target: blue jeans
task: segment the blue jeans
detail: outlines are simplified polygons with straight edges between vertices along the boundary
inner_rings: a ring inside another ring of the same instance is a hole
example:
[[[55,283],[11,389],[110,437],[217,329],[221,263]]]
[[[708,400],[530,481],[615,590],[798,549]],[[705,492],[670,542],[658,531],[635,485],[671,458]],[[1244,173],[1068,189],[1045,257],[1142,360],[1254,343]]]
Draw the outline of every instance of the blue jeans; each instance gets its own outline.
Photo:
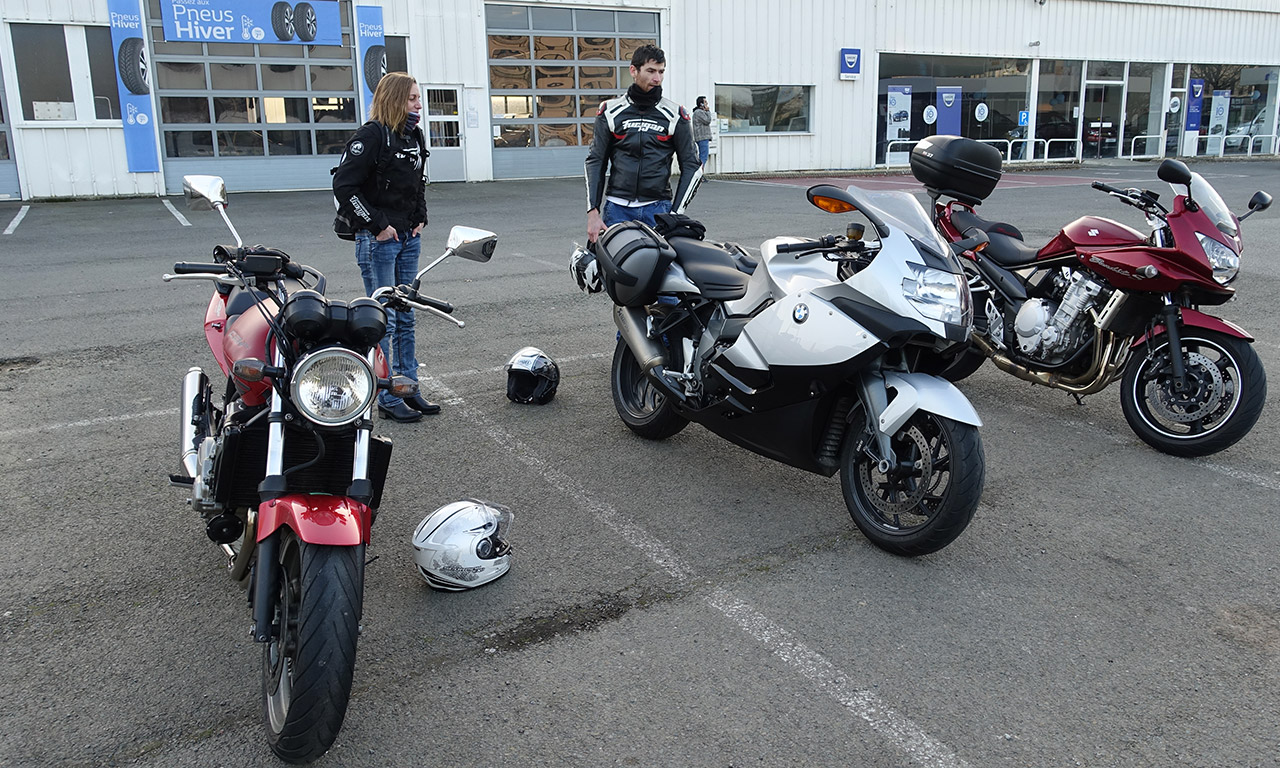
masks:
[[[418,270],[421,241],[420,236],[399,235],[399,239],[391,239],[380,242],[365,229],[356,233],[356,259],[360,268],[367,296],[378,288],[411,283]],[[414,312],[388,310],[387,331],[380,344],[384,356],[392,373],[418,380],[418,363],[415,352]],[[379,405],[390,408],[402,403],[401,399],[383,391],[378,394]]]
[[[603,222],[607,227],[619,222],[632,220],[641,221],[651,226],[656,225],[655,214],[671,212],[671,201],[663,200],[641,206],[624,206],[606,200],[602,216]]]
[[[705,166],[709,156],[709,139],[696,141],[701,164]]]

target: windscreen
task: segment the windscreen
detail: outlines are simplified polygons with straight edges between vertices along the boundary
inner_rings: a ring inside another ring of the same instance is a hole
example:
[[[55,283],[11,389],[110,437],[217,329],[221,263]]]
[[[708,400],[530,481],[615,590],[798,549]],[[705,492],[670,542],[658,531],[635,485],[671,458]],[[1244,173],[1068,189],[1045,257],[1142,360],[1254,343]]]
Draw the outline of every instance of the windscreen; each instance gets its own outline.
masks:
[[[1237,236],[1238,230],[1234,219],[1226,204],[1210,183],[1198,173],[1193,172],[1190,187],[1190,198],[1198,204],[1219,230],[1232,237]],[[1175,186],[1175,193],[1181,193],[1179,187]]]

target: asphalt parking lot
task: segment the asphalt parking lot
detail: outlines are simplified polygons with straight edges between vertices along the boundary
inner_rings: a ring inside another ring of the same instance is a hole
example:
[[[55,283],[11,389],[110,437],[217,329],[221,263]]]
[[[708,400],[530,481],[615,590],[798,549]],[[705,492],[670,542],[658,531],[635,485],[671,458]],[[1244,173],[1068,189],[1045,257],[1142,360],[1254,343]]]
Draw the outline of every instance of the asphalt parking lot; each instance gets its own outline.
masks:
[[[614,337],[607,298],[578,294],[565,263],[585,227],[580,179],[431,185],[423,259],[441,251],[450,225],[467,224],[499,233],[498,254],[487,264],[448,260],[427,276],[425,292],[454,302],[465,329],[420,315],[417,335],[425,391],[446,410],[417,424],[379,423],[396,447],[366,571],[364,624],[347,722],[320,766],[1269,766],[1280,760],[1280,573],[1278,385],[1253,432],[1234,447],[1206,459],[1177,459],[1148,449],[1123,422],[1116,387],[1080,403],[985,367],[961,386],[983,418],[986,488],[973,524],[948,549],[911,561],[880,552],[856,531],[837,484],[754,456],[695,426],[660,444],[637,439],[616,417],[607,382]],[[208,285],[160,281],[175,260],[199,261],[229,237],[216,213],[186,212],[180,200],[134,199],[0,205],[0,230],[30,206],[0,245],[0,509],[8,532],[0,546],[0,765],[277,766],[263,739],[259,698],[260,648],[250,641],[245,596],[221,573],[221,557],[167,475],[177,469],[177,402],[181,376],[192,364],[217,369],[202,336]],[[434,507],[472,495],[514,508],[514,570],[499,582],[468,593],[433,593],[414,570],[409,534]],[[1092,178],[1168,192],[1150,163],[1040,171],[1044,184],[1009,174],[982,213],[1014,222],[1037,244],[1076,216],[1096,213],[1142,227],[1135,213],[1087,187]],[[361,291],[351,247],[331,236],[328,193],[233,194],[229,213],[246,240],[277,246],[328,275],[330,296],[349,299]],[[808,206],[800,179],[708,181],[694,205],[711,238],[756,246],[766,237],[843,232],[846,221]],[[1253,332],[1265,368],[1280,377],[1279,209],[1249,218],[1237,300],[1213,311]],[[563,378],[556,400],[540,408],[507,401],[503,362],[529,344],[557,359]],[[1280,162],[1195,164],[1237,212],[1257,188],[1280,194]],[[911,182],[864,178],[868,186]]]

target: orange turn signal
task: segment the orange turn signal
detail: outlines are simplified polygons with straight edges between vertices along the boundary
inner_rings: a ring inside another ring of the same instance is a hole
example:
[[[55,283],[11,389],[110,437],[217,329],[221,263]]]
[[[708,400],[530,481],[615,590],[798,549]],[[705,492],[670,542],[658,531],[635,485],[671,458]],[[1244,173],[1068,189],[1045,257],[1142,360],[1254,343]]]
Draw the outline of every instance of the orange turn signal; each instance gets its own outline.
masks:
[[[815,206],[825,211],[832,213],[844,213],[858,210],[853,205],[845,201],[822,196],[815,196],[812,201]]]
[[[247,382],[257,382],[262,381],[265,376],[266,368],[266,363],[255,358],[245,358],[235,362],[232,367],[232,374],[236,377]]]
[[[388,389],[389,393],[398,397],[404,398],[413,396],[419,392],[419,383],[406,376],[397,375],[391,377]]]

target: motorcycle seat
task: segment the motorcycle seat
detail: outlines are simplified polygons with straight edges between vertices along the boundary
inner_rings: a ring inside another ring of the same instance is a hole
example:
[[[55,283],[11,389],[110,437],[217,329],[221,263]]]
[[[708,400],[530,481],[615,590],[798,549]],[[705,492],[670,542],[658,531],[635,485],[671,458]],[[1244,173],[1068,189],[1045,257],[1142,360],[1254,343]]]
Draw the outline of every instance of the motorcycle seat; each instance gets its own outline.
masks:
[[[962,210],[954,210],[951,215],[951,223],[963,234],[974,228],[980,229],[988,234],[989,241],[983,253],[1001,266],[1015,266],[1029,263],[1035,260],[1038,250],[1025,244],[1022,234],[1017,228],[1005,223],[989,221],[971,212]]]
[[[1023,234],[1013,225],[1002,222],[994,222],[979,216],[971,211],[960,209],[953,209],[951,213],[951,220],[954,226],[962,233],[971,228],[976,227],[989,234],[999,234],[1023,240]]]
[[[735,254],[722,245],[684,237],[674,237],[667,240],[676,252],[676,262],[707,299],[725,301],[737,300],[745,296],[750,275],[741,269]]]

